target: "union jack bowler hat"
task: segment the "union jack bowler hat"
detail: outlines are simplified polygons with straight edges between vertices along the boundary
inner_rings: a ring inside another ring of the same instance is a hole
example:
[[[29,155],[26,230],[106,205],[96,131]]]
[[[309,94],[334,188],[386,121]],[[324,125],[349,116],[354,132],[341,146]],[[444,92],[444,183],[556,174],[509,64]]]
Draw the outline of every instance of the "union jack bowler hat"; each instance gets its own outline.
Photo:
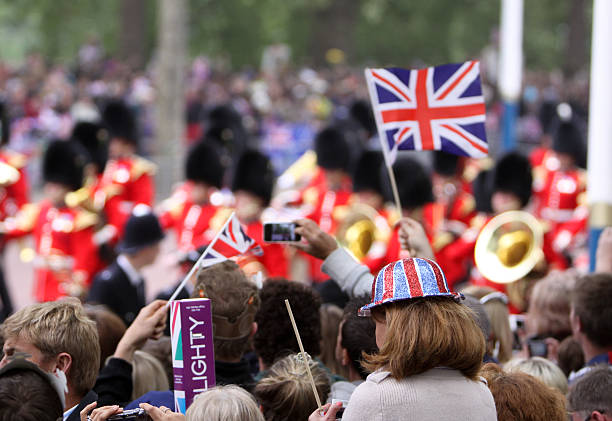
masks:
[[[372,308],[383,304],[420,297],[446,296],[458,299],[462,298],[461,294],[450,292],[445,275],[437,263],[429,259],[417,258],[407,258],[388,264],[380,270],[372,285],[372,302],[360,308],[359,315],[364,317],[369,316]]]

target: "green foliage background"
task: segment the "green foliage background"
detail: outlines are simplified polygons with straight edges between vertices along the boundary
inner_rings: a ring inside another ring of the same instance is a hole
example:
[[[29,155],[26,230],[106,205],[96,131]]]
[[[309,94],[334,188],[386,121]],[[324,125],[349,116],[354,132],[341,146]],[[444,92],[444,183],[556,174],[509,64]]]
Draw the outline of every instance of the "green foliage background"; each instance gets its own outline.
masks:
[[[192,55],[203,53],[228,59],[233,67],[258,66],[263,48],[271,43],[286,42],[291,46],[294,60],[299,63],[321,63],[325,48],[336,45],[346,52],[350,64],[404,65],[416,62],[439,63],[462,60],[477,54],[486,46],[499,21],[500,0],[190,0],[188,21],[189,50]],[[0,58],[19,63],[28,51],[41,51],[46,57],[62,62],[71,62],[81,44],[92,36],[99,37],[108,53],[116,53],[120,39],[120,0],[4,0],[0,5]],[[524,44],[526,64],[529,68],[549,70],[561,66],[564,60],[568,13],[570,0],[525,0],[525,39]],[[156,0],[146,0],[142,13],[146,13],[146,44],[144,48],[149,57],[153,54],[156,40]],[[591,2],[587,1],[587,19],[589,23]]]

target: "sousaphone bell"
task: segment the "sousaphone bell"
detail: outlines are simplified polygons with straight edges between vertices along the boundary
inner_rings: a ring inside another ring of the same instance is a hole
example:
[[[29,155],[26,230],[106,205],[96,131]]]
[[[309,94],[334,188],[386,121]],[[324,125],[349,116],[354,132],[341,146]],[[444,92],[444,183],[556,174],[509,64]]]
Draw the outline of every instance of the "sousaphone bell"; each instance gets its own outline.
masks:
[[[475,262],[478,269],[483,276],[493,282],[503,284],[511,283],[527,276],[543,258],[543,230],[539,221],[532,215],[523,211],[508,211],[494,217],[483,227],[477,239],[475,247]]]

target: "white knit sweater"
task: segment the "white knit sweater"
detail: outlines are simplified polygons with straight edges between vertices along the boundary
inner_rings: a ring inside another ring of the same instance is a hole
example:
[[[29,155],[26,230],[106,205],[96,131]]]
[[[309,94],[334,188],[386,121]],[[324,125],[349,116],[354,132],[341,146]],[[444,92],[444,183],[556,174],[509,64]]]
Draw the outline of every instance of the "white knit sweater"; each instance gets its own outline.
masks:
[[[343,421],[389,421],[394,420],[409,421],[446,421],[493,421],[497,420],[495,404],[492,395],[484,382],[469,380],[456,370],[441,368],[435,368],[424,373],[397,381],[391,377],[388,371],[377,371],[369,375],[366,381],[353,392],[343,417]]]

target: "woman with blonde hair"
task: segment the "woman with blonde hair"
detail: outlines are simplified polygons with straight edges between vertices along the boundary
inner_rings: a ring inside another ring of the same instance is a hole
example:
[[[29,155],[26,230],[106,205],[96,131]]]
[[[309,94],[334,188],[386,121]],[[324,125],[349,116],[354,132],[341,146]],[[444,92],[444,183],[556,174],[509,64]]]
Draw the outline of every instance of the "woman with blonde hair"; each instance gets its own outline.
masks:
[[[186,416],[187,421],[264,421],[264,418],[256,402],[252,395],[242,388],[235,385],[228,385],[224,386],[219,386],[209,389],[196,397],[191,406],[187,409]]]
[[[412,258],[390,263],[381,270],[373,282],[372,302],[359,310],[362,315],[370,314],[376,325],[376,341],[380,352],[365,357],[365,367],[373,372],[353,393],[342,417],[343,421],[366,420],[457,420],[489,421],[497,420],[494,400],[485,383],[480,380],[478,374],[485,351],[484,338],[470,310],[460,302],[460,295],[450,291],[445,276],[437,263],[428,259]],[[311,414],[310,420],[333,420],[338,409],[335,404],[323,417],[317,410]]]
[[[564,395],[566,395],[568,391],[568,382],[563,372],[556,364],[549,360],[541,357],[532,357],[530,358],[519,358],[513,359],[504,365],[504,370],[509,373],[522,372],[530,375],[538,379],[548,386],[556,389]]]
[[[261,405],[266,421],[305,420],[317,407],[317,402],[314,396],[307,369],[302,354],[291,354],[279,360],[272,365],[266,377],[260,380],[254,389],[254,394]],[[306,354],[306,359],[314,380],[319,397],[322,402],[326,402],[330,389],[330,379],[323,368]]]

